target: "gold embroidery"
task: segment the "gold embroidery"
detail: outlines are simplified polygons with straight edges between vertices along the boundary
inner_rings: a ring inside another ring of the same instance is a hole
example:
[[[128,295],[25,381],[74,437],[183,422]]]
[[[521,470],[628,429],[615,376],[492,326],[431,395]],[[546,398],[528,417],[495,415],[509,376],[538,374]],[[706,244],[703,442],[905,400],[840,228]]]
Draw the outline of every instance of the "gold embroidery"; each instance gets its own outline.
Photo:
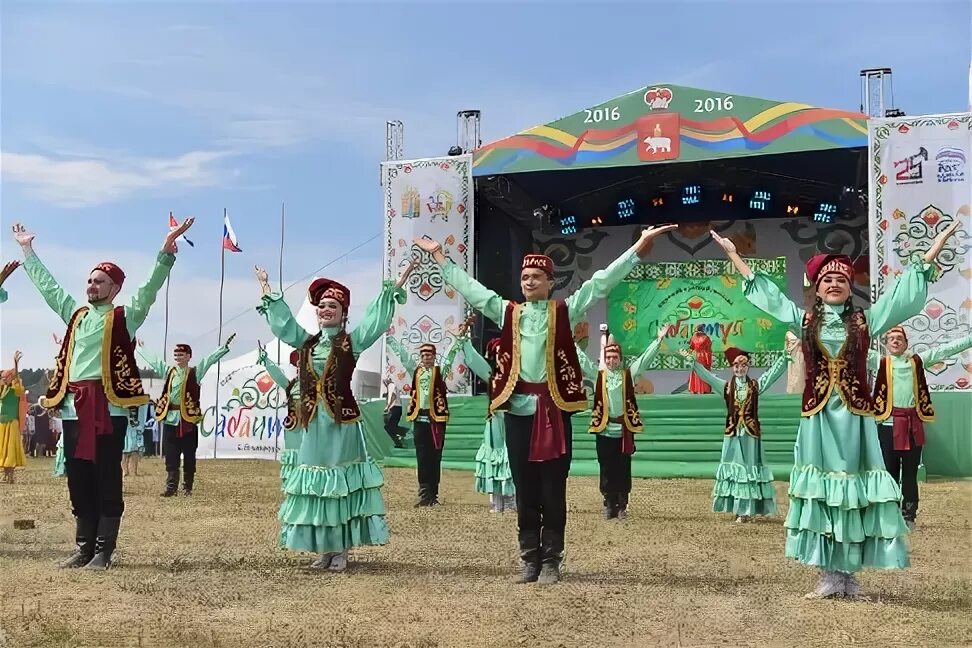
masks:
[[[579,386],[580,382],[567,359],[566,352],[562,349],[556,351],[557,311],[557,303],[551,300],[547,302],[547,309],[548,323],[546,341],[547,348],[546,359],[547,378],[550,396],[559,410],[569,412],[579,412],[587,408],[586,398],[568,402],[560,392],[555,377],[559,375],[555,364],[555,358],[560,357],[562,369],[559,373],[560,377],[565,380],[570,395],[578,395],[580,391]],[[552,354],[550,350],[556,350]]]
[[[66,352],[57,354],[55,365],[50,384],[57,385],[57,390],[54,396],[50,398],[44,397],[41,402],[42,407],[53,410],[59,406],[65,397],[67,389],[70,364],[73,356],[76,329],[89,311],[87,306],[80,308],[74,313],[64,340],[61,344],[66,345]]]
[[[497,362],[498,370],[494,373],[494,377],[506,375],[507,381],[503,388],[493,399],[488,406],[490,416],[506,403],[512,393],[519,378],[520,368],[520,330],[519,319],[522,308],[522,304],[514,304],[509,315],[511,319],[512,341],[512,356],[501,352],[497,352]],[[502,371],[508,367],[508,371]],[[507,360],[509,364],[505,364]]]
[[[102,337],[102,382],[107,399],[113,404],[120,407],[138,406],[149,402],[148,394],[138,394],[141,390],[141,380],[133,378],[133,372],[127,361],[122,350],[112,348],[112,333],[114,329],[115,310],[112,308],[106,312]],[[118,386],[126,388],[130,393],[135,393],[135,396],[121,397],[116,392],[113,376],[118,378]],[[115,357],[114,367],[111,361],[114,353]]]

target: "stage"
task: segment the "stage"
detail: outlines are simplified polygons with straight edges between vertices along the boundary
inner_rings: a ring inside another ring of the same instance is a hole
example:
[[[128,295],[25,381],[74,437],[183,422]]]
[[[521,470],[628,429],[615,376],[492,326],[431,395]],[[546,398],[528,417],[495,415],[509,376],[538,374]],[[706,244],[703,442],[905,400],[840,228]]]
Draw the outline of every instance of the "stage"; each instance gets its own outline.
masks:
[[[632,460],[632,475],[641,478],[713,478],[720,458],[725,417],[725,403],[720,395],[644,395],[637,398],[646,430],[635,438],[637,450]],[[946,392],[934,394],[937,420],[927,426],[927,443],[923,451],[924,472],[931,476],[972,477],[972,440],[968,427],[968,412],[972,410],[972,393]],[[770,394],[760,398],[760,415],[766,459],[778,481],[787,481],[793,462],[793,449],[800,417],[800,396],[793,394]],[[483,438],[486,396],[467,397],[451,396],[449,402],[451,415],[443,453],[442,468],[475,471],[474,458]],[[403,449],[395,449],[386,435],[381,434],[383,401],[372,401],[363,407],[363,416],[372,439],[381,437],[387,452],[382,464],[391,467],[415,467],[415,457],[410,434]],[[573,447],[572,476],[598,475],[594,435],[587,432],[590,412],[586,411],[573,416]],[[401,426],[409,426],[403,417]]]

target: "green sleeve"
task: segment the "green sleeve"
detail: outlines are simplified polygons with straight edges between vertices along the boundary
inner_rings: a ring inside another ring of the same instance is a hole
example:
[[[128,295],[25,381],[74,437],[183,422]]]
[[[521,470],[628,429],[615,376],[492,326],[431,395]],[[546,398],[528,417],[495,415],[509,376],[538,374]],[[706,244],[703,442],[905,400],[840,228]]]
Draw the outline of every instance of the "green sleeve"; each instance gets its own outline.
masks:
[[[604,269],[597,271],[572,294],[566,300],[570,321],[572,325],[584,319],[587,312],[596,302],[607,297],[610,293],[631,271],[641,261],[633,249],[630,249]]]
[[[213,365],[214,365],[223,357],[229,353],[229,347],[225,345],[219,347],[203,359],[196,367],[196,375],[197,381],[201,381],[203,377]]]
[[[931,366],[943,360],[959,354],[972,346],[972,333],[965,336],[927,350],[918,354],[924,365]]]
[[[780,291],[779,287],[765,275],[761,273],[756,273],[752,276],[744,279],[744,294],[748,301],[761,310],[783,323],[798,329],[802,329],[805,310],[799,307]]]
[[[50,308],[67,324],[77,308],[76,300],[65,292],[53,277],[36,254],[28,254],[23,265],[28,276]]]
[[[646,368],[657,354],[663,339],[656,338],[647,348],[646,350],[631,363],[629,370],[632,376],[635,380]]]
[[[141,359],[162,378],[166,375],[168,368],[164,360],[150,352],[140,347],[136,347],[136,352]]]
[[[599,367],[598,363],[591,359],[587,353],[575,344],[576,351],[580,367],[585,378],[592,381],[596,380],[599,372]]]
[[[490,290],[474,279],[449,259],[441,268],[442,275],[445,282],[454,288],[461,294],[470,307],[480,312],[486,317],[502,327],[505,304],[503,299],[496,293]]]
[[[928,283],[934,272],[934,266],[924,263],[920,254],[915,253],[907,270],[897,277],[866,313],[871,336],[876,337],[881,335],[891,328],[920,313],[926,302]]]
[[[728,382],[713,374],[696,360],[693,362],[692,369],[699,377],[701,379],[712,387],[715,391],[723,391],[727,383]]]
[[[413,374],[417,368],[417,364],[415,360],[401,345],[396,338],[389,336],[386,339],[386,344],[399,359],[408,373]]]
[[[257,363],[265,367],[268,374],[275,384],[286,390],[290,382],[286,376],[278,365],[267,357],[266,352],[261,349],[258,356]]]
[[[2,303],[6,302],[8,298],[8,294],[6,290],[1,287],[0,288],[0,303]]]
[[[464,360],[466,364],[473,373],[483,381],[488,381],[492,372],[488,363],[482,355],[477,351],[467,337],[462,344],[462,348],[464,355]]]
[[[150,276],[137,290],[130,302],[125,308],[126,324],[130,336],[133,336],[146,319],[151,307],[155,302],[159,291],[164,284],[175,262],[175,255],[167,252],[159,252],[156,263]]]
[[[452,366],[456,356],[461,347],[461,342],[457,339],[443,358],[440,363],[440,368],[444,375],[451,375],[452,371]]]
[[[380,292],[367,306],[364,316],[356,327],[351,331],[350,336],[354,353],[359,354],[369,348],[387,331],[390,326],[394,315],[396,303],[404,304],[406,300],[406,293],[402,288],[396,287],[395,283],[390,281],[384,281]]]
[[[300,348],[311,336],[299,324],[293,316],[292,312],[280,293],[273,292],[263,296],[257,310],[261,314],[265,316],[274,335],[286,344],[294,348]]]
[[[768,390],[786,371],[789,360],[789,354],[782,353],[777,359],[760,377],[757,381],[758,392],[761,394]]]
[[[867,362],[867,366],[869,371],[874,372],[878,371],[881,361],[882,355],[876,351],[872,349],[868,350]]]

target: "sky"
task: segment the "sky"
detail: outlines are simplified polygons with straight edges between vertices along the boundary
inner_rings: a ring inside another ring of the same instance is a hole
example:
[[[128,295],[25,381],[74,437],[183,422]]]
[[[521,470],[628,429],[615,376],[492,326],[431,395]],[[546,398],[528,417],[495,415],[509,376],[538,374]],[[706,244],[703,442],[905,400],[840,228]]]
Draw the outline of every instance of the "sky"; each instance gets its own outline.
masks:
[[[163,293],[138,336],[161,352],[168,313],[168,342],[190,342],[199,355],[216,346],[220,319],[220,245],[223,209],[227,210],[244,252],[226,255],[222,308],[223,333],[236,332],[239,353],[272,336],[255,309],[259,293],[252,266],[264,264],[277,284],[281,207],[285,206],[283,281],[295,312],[313,275],[332,275],[353,289],[351,320],[379,289],[382,253],[379,166],[385,155],[385,120],[403,121],[406,158],[441,156],[456,142],[456,111],[481,109],[484,142],[578,111],[649,84],[668,83],[853,110],[860,105],[860,68],[892,67],[895,104],[911,115],[968,110],[972,19],[971,2],[629,2],[412,3],[226,2],[23,3],[7,0],[0,7],[0,258],[21,258],[9,227],[19,221],[36,234],[35,251],[67,291],[83,299],[87,271],[100,260],[116,260],[129,276],[119,300],[126,301],[148,274],[166,233],[168,213],[198,219],[188,235],[196,247],[180,246],[167,303]],[[0,308],[0,364],[7,366],[15,348],[24,352],[24,367],[49,366],[63,328],[20,269],[5,284],[11,299]]]

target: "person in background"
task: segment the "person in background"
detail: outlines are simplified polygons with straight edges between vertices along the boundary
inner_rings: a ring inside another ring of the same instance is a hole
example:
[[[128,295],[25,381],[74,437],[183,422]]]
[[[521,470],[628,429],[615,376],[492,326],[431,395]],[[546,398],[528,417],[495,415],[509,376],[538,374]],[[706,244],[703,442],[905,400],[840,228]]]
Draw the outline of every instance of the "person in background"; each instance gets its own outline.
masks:
[[[137,477],[138,460],[144,449],[143,421],[148,412],[148,403],[137,407],[129,408],[129,421],[124,443],[122,459],[123,476],[128,477],[132,471]]]
[[[386,400],[384,410],[384,426],[386,431],[393,441],[396,448],[400,448],[404,447],[403,438],[404,436],[399,425],[402,414],[402,408],[400,400],[398,388],[391,376],[387,375],[383,381],[386,389]]]
[[[0,465],[3,469],[2,483],[14,483],[14,468],[25,466],[26,462],[24,447],[20,433],[21,415],[21,400],[25,392],[19,374],[19,362],[23,355],[18,350],[13,357],[14,362],[13,368],[3,370],[0,374]]]
[[[144,456],[152,456],[157,454],[157,446],[155,436],[156,422],[154,414],[156,405],[154,400],[150,400],[146,414],[143,421],[143,436]]]

